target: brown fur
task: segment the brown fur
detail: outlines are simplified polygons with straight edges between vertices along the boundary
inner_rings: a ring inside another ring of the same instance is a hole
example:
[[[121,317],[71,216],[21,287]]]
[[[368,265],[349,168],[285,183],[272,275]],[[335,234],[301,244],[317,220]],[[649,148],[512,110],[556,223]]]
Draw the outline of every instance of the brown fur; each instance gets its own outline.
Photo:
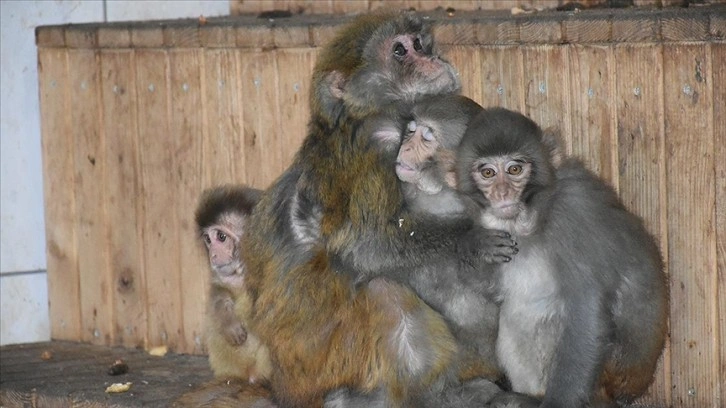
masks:
[[[231,276],[222,276],[214,264],[211,268],[211,280],[205,327],[205,339],[208,351],[210,365],[217,378],[236,378],[251,382],[266,381],[272,370],[268,349],[261,344],[258,337],[249,331],[246,327],[252,305],[251,300],[244,288],[245,274],[244,264],[239,264]],[[261,191],[241,186],[228,185],[206,190],[203,194],[195,214],[195,218],[200,235],[206,229],[213,226],[224,226],[239,236],[243,235],[244,225],[224,225],[232,219],[243,220],[248,217],[259,198]],[[245,339],[240,342],[230,338],[229,331],[235,327],[247,331]]]
[[[376,14],[362,17],[351,24],[322,52],[314,74],[314,93],[311,99],[312,117],[309,133],[293,164],[265,193],[250,219],[250,229],[241,242],[248,270],[247,287],[254,301],[251,326],[269,348],[273,364],[271,384],[275,396],[283,405],[294,407],[320,406],[328,392],[344,387],[365,392],[384,388],[391,405],[401,405],[410,393],[421,392],[446,372],[455,359],[457,347],[442,317],[428,307],[410,290],[399,285],[377,279],[368,284],[359,285],[331,259],[330,253],[342,253],[371,229],[387,237],[401,240],[413,231],[407,223],[398,228],[397,217],[402,212],[402,198],[391,163],[385,161],[379,147],[371,141],[363,121],[364,117],[376,111],[378,107],[348,96],[349,78],[364,65],[359,54],[368,37],[380,27],[393,25],[394,16]],[[293,241],[287,207],[297,192],[317,201],[322,211],[319,227],[321,237],[311,249],[300,249]],[[400,356],[397,330],[406,318],[415,321],[415,327],[426,333],[424,347],[415,351],[427,355],[424,368],[411,368],[406,358]]]

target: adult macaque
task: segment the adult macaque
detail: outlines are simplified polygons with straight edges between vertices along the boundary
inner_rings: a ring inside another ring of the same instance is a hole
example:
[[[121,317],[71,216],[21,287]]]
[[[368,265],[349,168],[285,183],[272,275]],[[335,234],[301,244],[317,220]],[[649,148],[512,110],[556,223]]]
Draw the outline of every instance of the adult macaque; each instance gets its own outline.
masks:
[[[270,349],[273,365],[271,384],[275,396],[283,406],[320,406],[328,393],[327,406],[461,406],[466,402],[482,405],[498,390],[489,382],[471,383],[458,387],[456,381],[458,347],[441,316],[423,303],[410,289],[377,277],[413,269],[440,256],[458,256],[475,263],[515,251],[511,239],[493,234],[465,219],[433,223],[423,217],[407,211],[393,170],[405,122],[388,119],[391,111],[429,95],[457,92],[460,84],[452,67],[434,52],[430,29],[413,15],[369,14],[356,19],[321,52],[314,72],[309,132],[292,165],[267,189],[250,217],[250,227],[242,240],[243,254],[248,271],[246,284],[254,302],[251,327]],[[310,225],[319,226],[312,237],[306,235]]]
[[[267,349],[262,345],[257,337],[247,331],[244,320],[249,316],[252,301],[244,290],[246,271],[240,253],[239,243],[245,231],[247,220],[254,206],[259,200],[262,191],[241,186],[223,186],[207,190],[203,193],[195,215],[196,222],[199,234],[206,247],[212,272],[205,331],[210,364],[216,377],[234,377],[256,382],[267,378],[272,370]]]
[[[552,154],[559,158],[558,142],[523,115],[500,108],[484,110],[471,122],[459,148],[457,172],[460,190],[478,203],[477,217],[484,226],[509,231],[518,242],[519,252],[512,262],[498,266],[498,296],[500,303],[499,332],[496,349],[498,360],[516,391],[543,399],[542,407],[560,408],[607,405],[634,400],[644,392],[651,382],[667,331],[668,289],[659,250],[640,219],[626,210],[612,189],[585,168],[580,161],[566,157],[556,168],[552,165]]]

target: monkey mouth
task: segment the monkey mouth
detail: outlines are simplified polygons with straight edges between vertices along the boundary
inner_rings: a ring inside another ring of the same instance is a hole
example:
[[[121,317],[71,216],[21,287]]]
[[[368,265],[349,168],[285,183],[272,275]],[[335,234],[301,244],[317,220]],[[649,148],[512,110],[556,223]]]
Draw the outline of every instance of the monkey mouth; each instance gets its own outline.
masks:
[[[519,213],[521,209],[517,202],[509,202],[507,201],[505,202],[498,203],[491,208],[498,218],[505,219],[512,219],[516,217]]]
[[[410,182],[415,181],[417,172],[415,169],[401,162],[396,162],[396,173],[400,180],[406,182]]]

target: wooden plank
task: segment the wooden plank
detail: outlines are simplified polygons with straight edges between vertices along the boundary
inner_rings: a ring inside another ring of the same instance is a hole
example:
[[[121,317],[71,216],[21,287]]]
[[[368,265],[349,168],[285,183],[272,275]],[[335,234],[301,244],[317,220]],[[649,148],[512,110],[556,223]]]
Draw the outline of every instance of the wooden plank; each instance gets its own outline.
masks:
[[[523,56],[520,47],[510,47],[488,46],[479,48],[479,59],[481,83],[481,105],[486,106],[498,106],[519,111],[524,111],[524,93]]]
[[[36,36],[36,44],[38,48],[47,47],[65,47],[65,26],[50,26],[48,27],[37,27],[35,32]]]
[[[618,159],[617,185],[621,197],[627,208],[643,218],[648,229],[659,241],[664,257],[668,257],[668,235],[664,198],[666,193],[663,132],[662,54],[659,48],[651,45],[643,46],[619,46],[614,49],[615,69],[616,92],[617,144],[613,146],[613,153]],[[666,348],[659,370],[656,374],[654,383],[647,394],[640,400],[670,404],[670,393],[671,377],[669,372],[671,361],[670,350]]]
[[[139,177],[141,196],[140,222],[142,234],[143,261],[147,288],[148,322],[148,346],[153,347],[167,344],[174,351],[183,348],[181,305],[181,280],[177,229],[178,223],[174,172],[169,170],[174,168],[174,137],[163,137],[170,134],[170,112],[168,75],[169,63],[166,51],[154,50],[136,50],[136,93],[138,97],[138,128],[139,152]]]
[[[280,124],[277,131],[278,139],[281,146],[281,163],[283,168],[288,167],[307,133],[307,124],[309,120],[309,97],[311,90],[312,71],[315,60],[315,54],[309,50],[281,50],[277,52],[278,68],[279,98]]]
[[[288,26],[286,27],[277,27],[272,31],[273,37],[273,43],[276,48],[307,48],[310,44],[310,32],[308,26]]]
[[[116,344],[145,347],[147,343],[147,301],[144,269],[142,264],[143,252],[139,229],[141,188],[139,184],[137,126],[137,101],[134,72],[134,56],[131,50],[105,50],[101,53],[102,103],[102,129],[105,139],[103,159],[106,164],[106,172],[103,195],[106,199],[107,222],[110,227],[107,237],[112,281],[96,284],[97,288],[90,288],[89,293],[83,292],[84,297],[88,296],[90,305],[83,310],[93,311],[92,306],[113,294],[113,304],[103,306],[113,311]],[[97,301],[91,301],[97,297],[103,297]]]
[[[351,1],[340,1],[332,0],[332,13],[337,14],[362,13],[369,11],[370,7],[369,1],[365,0]]]
[[[69,65],[74,67],[70,74],[71,87],[70,98],[72,130],[75,159],[75,177],[76,211],[74,215],[77,222],[81,292],[83,308],[84,333],[82,339],[99,344],[109,344],[115,340],[112,309],[113,291],[113,279],[110,273],[106,238],[108,231],[108,223],[105,216],[105,208],[106,198],[103,191],[103,184],[98,181],[104,179],[107,164],[103,157],[103,136],[100,123],[101,95],[99,72],[100,64],[100,56],[95,50],[80,49],[68,51]]]
[[[502,19],[500,20],[481,20],[480,24],[477,25],[476,36],[476,43],[480,45],[501,44],[518,44],[520,41],[520,28],[515,19]]]
[[[715,227],[716,235],[718,298],[719,333],[717,332],[716,341],[719,348],[720,362],[721,367],[726,367],[726,233],[726,159],[726,107],[726,64],[715,62],[720,61],[726,61],[726,43],[711,43],[711,48],[713,67],[713,110],[714,140],[716,169],[715,174],[716,188],[715,192],[716,206]],[[715,379],[716,384],[719,389],[717,405],[726,406],[726,372],[723,368],[719,373],[720,377]]]
[[[671,304],[673,404],[680,407],[718,407],[718,392],[716,384],[720,370],[717,339],[713,329],[718,327],[717,302],[717,280],[716,239],[713,221],[715,212],[714,177],[715,168],[713,127],[712,62],[706,45],[665,44],[663,48],[663,60],[667,174],[668,182],[667,207],[669,267],[672,279]],[[649,65],[650,75],[658,65]],[[694,135],[698,136],[698,142],[694,142]]]
[[[564,36],[569,43],[583,43],[606,42],[610,41],[611,29],[612,24],[610,18],[599,16],[595,18],[575,18],[564,20],[563,25]]]
[[[613,19],[612,28],[612,40],[618,42],[628,42],[632,43],[643,42],[656,42],[659,38],[659,27],[658,22],[654,19],[646,19],[635,17],[628,17],[626,14],[626,17],[619,16]]]
[[[704,14],[696,15],[698,14],[679,15],[677,14],[671,17],[665,17],[661,19],[661,33],[663,41],[702,41],[708,39],[709,31],[709,23],[708,16]]]
[[[204,51],[204,65],[202,75],[202,105],[204,122],[202,126],[205,130],[202,149],[203,158],[202,179],[203,188],[225,183],[246,182],[244,173],[236,174],[236,167],[244,164],[244,153],[241,141],[241,128],[242,108],[238,99],[240,90],[237,69],[238,59],[236,50],[226,49],[210,49]]]
[[[569,71],[572,106],[570,121],[572,128],[572,153],[583,159],[589,168],[613,185],[618,181],[615,175],[617,163],[617,135],[614,121],[615,115],[614,75],[614,58],[611,48],[603,46],[570,46],[569,51]]]
[[[525,43],[550,44],[560,44],[564,39],[561,21],[546,19],[534,19],[524,20],[520,26],[520,40]]]
[[[78,261],[75,215],[74,174],[74,156],[71,151],[73,144],[70,118],[69,71],[66,50],[62,49],[44,48],[38,51],[38,68],[40,99],[45,208],[49,308],[51,328],[51,337],[55,339],[76,340],[81,337],[82,326],[80,308],[80,277]]]
[[[571,118],[570,109],[570,100],[569,77],[562,72],[569,72],[568,47],[547,45],[522,47],[524,76],[521,83],[525,87],[524,104],[524,113],[538,123],[542,128],[555,127],[559,130],[564,144],[568,153],[572,151],[571,144],[572,134],[569,121],[562,118]]]
[[[481,79],[481,66],[478,48],[471,46],[455,46],[449,48],[446,52],[444,57],[455,67],[459,75],[462,85],[461,94],[471,98],[479,103],[482,98]]]
[[[453,45],[457,46],[472,45],[476,44],[477,40],[477,30],[478,26],[475,22],[461,21],[446,21],[445,20],[434,25],[434,33],[436,44],[440,45]]]
[[[179,351],[197,354],[204,353],[203,336],[203,324],[208,287],[209,273],[208,263],[199,246],[201,242],[197,234],[194,219],[194,213],[202,188],[202,155],[203,115],[199,108],[203,102],[201,83],[201,66],[204,55],[203,50],[194,49],[190,50],[169,50],[170,66],[171,109],[170,134],[174,135],[174,161],[173,182],[175,187],[178,227],[178,235],[180,275],[180,288],[182,295],[182,309],[184,347],[180,347]]]
[[[308,13],[315,14],[328,14],[333,12],[333,3],[343,3],[343,5],[338,5],[338,8],[343,8],[344,12],[348,12],[356,6],[352,3],[360,3],[360,1],[356,2],[342,2],[331,0],[311,0],[301,1],[289,0],[287,9],[292,11],[296,10],[295,6],[300,7],[298,4],[303,2],[303,10]]]
[[[129,48],[131,45],[131,30],[130,26],[114,25],[108,25],[104,26],[98,26],[96,35],[98,46],[102,48]]]
[[[259,188],[265,188],[283,171],[282,156],[279,129],[280,108],[278,104],[277,68],[276,53],[270,52],[243,52],[239,54],[240,92],[244,105],[242,118],[244,141],[244,160],[245,180],[249,185]],[[241,150],[237,150],[237,154],[241,157]]]

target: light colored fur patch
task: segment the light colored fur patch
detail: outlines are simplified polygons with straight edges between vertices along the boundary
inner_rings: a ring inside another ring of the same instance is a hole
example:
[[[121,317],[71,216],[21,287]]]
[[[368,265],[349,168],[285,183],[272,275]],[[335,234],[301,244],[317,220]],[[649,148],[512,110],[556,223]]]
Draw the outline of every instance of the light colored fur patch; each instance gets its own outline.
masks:
[[[510,263],[503,265],[500,270],[500,290],[499,295],[502,302],[500,309],[499,331],[496,348],[499,362],[512,383],[513,390],[531,395],[544,395],[548,376],[546,369],[550,364],[549,358],[554,354],[554,348],[561,334],[564,305],[558,298],[560,290],[552,276],[552,267],[547,254],[537,250],[529,250],[525,247]]]

